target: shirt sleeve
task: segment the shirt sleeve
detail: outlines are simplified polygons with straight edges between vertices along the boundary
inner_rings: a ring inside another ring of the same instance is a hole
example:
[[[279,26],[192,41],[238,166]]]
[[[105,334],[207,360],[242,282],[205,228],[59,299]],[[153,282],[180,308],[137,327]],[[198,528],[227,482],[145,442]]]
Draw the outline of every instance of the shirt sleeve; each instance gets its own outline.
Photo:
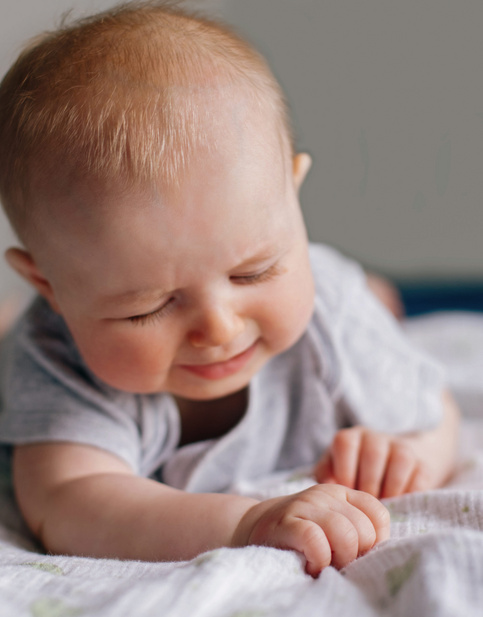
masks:
[[[314,271],[316,287],[316,301],[315,318],[324,334],[327,349],[324,355],[330,358],[330,370],[326,369],[332,384],[332,394],[340,425],[353,425],[360,424],[381,431],[396,433],[430,429],[435,427],[442,419],[442,392],[444,385],[444,373],[439,365],[411,344],[397,321],[367,287],[364,271],[360,267],[331,249],[322,247],[311,250],[317,256]]]
[[[79,354],[63,320],[50,309],[43,300],[39,299],[17,325],[2,345],[0,356],[0,382],[1,400],[0,423],[0,441],[11,445],[42,442],[63,441],[86,444],[108,451],[126,462],[136,474],[148,475],[163,460],[167,448],[172,449],[177,438],[176,418],[167,410],[159,410],[150,396],[135,395],[113,389],[99,381],[87,368]]]

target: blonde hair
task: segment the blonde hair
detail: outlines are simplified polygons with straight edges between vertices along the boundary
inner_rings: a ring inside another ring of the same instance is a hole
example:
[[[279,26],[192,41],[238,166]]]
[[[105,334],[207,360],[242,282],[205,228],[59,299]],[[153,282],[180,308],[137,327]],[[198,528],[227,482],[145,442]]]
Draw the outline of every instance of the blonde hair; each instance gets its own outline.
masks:
[[[175,183],[195,145],[208,141],[201,128],[200,115],[206,113],[197,103],[195,92],[225,84],[241,88],[258,105],[273,112],[285,142],[291,147],[291,133],[285,101],[280,88],[263,58],[249,45],[223,24],[183,11],[175,1],[158,2],[131,2],[45,34],[32,41],[6,75],[0,86],[0,195],[5,210],[18,236],[24,240],[36,198],[33,178],[35,173],[45,177],[61,175],[68,179],[96,178],[103,180],[118,178],[134,183],[161,178]]]

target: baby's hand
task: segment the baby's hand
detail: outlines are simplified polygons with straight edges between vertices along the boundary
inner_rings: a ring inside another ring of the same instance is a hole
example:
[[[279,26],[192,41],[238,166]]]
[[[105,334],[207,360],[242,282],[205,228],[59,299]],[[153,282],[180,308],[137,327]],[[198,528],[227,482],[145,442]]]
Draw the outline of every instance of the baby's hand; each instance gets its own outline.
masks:
[[[389,537],[389,514],[385,507],[371,495],[340,486],[330,485],[317,485],[297,494],[268,500],[257,504],[249,509],[236,528],[232,541],[232,546],[262,545],[299,551],[306,557],[306,572],[316,578],[324,567],[331,565],[341,568],[369,550],[377,543]]]
[[[347,429],[343,429],[337,433],[331,446],[315,467],[315,477],[318,482],[332,482],[363,491],[380,498],[393,497],[405,493],[432,488],[430,469],[423,461],[424,453],[418,452],[413,438],[380,433],[357,426]]]

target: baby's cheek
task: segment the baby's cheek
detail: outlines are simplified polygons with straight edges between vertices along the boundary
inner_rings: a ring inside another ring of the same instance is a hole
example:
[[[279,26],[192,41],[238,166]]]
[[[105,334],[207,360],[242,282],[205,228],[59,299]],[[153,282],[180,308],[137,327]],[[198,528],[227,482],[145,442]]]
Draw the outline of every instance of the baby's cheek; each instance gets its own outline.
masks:
[[[133,392],[151,392],[159,388],[160,379],[168,370],[170,365],[169,352],[166,345],[163,345],[153,333],[128,333],[119,332],[106,335],[99,334],[97,340],[79,341],[78,346],[81,354],[88,367],[100,380],[117,389]]]
[[[313,311],[313,294],[310,288],[304,290],[294,289],[292,293],[284,294],[284,298],[279,298],[278,303],[274,297],[274,308],[271,318],[266,324],[267,339],[271,345],[272,349],[277,353],[284,351],[294,344],[303,334],[311,318]]]

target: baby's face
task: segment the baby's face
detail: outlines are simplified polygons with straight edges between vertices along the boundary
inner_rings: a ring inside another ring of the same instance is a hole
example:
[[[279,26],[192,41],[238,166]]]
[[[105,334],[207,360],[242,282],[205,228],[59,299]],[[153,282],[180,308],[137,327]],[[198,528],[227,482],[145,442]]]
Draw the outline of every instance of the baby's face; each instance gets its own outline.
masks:
[[[217,398],[241,390],[269,359],[291,347],[303,334],[313,310],[313,283],[309,264],[307,238],[297,198],[299,178],[294,181],[292,163],[275,143],[266,148],[258,136],[243,132],[239,141],[230,139],[214,153],[196,157],[178,189],[155,186],[136,191],[86,189],[69,198],[76,202],[70,212],[81,212],[80,204],[95,204],[95,214],[59,219],[59,232],[49,254],[47,250],[40,265],[52,287],[57,310],[63,315],[87,365],[101,380],[118,389],[143,393],[167,392],[193,400]]]

